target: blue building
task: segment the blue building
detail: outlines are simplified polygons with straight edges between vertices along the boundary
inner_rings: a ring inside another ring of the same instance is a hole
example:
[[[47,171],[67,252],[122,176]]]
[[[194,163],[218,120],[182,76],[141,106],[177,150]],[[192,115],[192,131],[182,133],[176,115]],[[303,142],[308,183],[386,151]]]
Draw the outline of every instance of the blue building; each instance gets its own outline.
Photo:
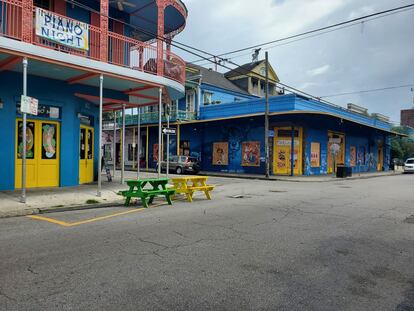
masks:
[[[185,62],[172,52],[168,41],[185,28],[187,9],[181,0],[130,0],[127,7],[122,1],[98,1],[82,0],[71,2],[60,0],[20,0],[12,1],[0,0],[0,135],[1,139],[0,158],[0,190],[11,190],[22,188],[22,153],[26,149],[26,184],[27,188],[71,186],[94,181],[98,175],[100,126],[100,101],[105,111],[116,111],[138,106],[146,106],[158,104],[160,93],[171,100],[179,99],[185,95]],[[27,115],[27,130],[24,134],[20,99],[23,94],[23,78],[27,76],[27,96],[38,100],[38,112]],[[23,137],[27,138],[23,147]],[[99,87],[103,88],[101,97]]]
[[[186,97],[171,104],[170,115],[171,127],[177,127],[177,136],[170,136],[170,154],[187,155],[199,157],[203,171],[211,172],[265,174],[265,140],[264,123],[265,101],[264,97],[263,60],[244,65],[238,70],[224,74],[187,63]],[[368,172],[388,170],[390,161],[390,137],[395,134],[391,131],[392,126],[387,117],[377,114],[369,114],[366,109],[352,104],[345,108],[325,103],[319,100],[293,94],[287,94],[274,83],[270,89],[271,96],[269,101],[270,121],[269,143],[270,147],[270,173],[276,175],[316,175],[332,173],[338,166],[352,167],[353,172]],[[157,113],[144,111],[141,115],[141,166],[154,169],[157,164],[157,128],[156,119]],[[132,140],[137,141],[135,128],[139,118],[135,115],[128,118],[130,159],[137,159],[137,155],[133,156]],[[278,81],[278,77],[271,68],[271,81]],[[166,148],[162,146],[164,158],[166,154]],[[167,117],[164,109],[164,125]]]

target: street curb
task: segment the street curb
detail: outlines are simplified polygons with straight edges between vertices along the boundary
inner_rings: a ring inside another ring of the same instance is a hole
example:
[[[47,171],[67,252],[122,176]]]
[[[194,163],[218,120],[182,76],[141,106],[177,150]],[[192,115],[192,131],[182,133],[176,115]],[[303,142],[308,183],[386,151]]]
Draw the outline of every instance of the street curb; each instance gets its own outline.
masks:
[[[124,206],[124,203],[114,202],[116,203],[107,203],[87,204],[67,206],[57,207],[32,208],[28,208],[20,210],[15,210],[7,212],[0,212],[0,218],[6,218],[35,215],[59,212],[75,211],[80,210],[97,209],[102,208],[119,207]]]
[[[345,178],[338,178],[332,177],[331,179],[311,180],[306,180],[307,178],[306,176],[301,178],[293,178],[291,179],[287,178],[283,178],[273,177],[267,178],[263,176],[251,176],[231,174],[223,174],[207,172],[200,172],[200,175],[203,175],[211,177],[235,178],[243,179],[273,181],[294,182],[299,183],[303,182],[308,183],[333,182],[349,180],[369,179],[374,178],[394,176],[403,175],[403,173],[399,173],[381,174],[364,176],[364,175],[360,176],[356,176]]]

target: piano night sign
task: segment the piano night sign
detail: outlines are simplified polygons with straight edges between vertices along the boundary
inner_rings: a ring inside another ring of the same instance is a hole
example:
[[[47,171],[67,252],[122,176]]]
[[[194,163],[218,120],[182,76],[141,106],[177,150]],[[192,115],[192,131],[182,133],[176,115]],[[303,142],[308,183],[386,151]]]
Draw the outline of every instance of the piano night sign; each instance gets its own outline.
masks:
[[[36,9],[36,35],[44,38],[72,48],[84,50],[88,50],[89,42],[89,25],[81,22],[70,19],[57,15],[52,12],[37,8]]]

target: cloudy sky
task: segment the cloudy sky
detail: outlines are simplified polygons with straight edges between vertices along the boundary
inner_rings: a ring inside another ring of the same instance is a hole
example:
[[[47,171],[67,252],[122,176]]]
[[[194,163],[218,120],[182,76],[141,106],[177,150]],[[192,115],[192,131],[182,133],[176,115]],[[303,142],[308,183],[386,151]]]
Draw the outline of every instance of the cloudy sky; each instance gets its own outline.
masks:
[[[282,82],[300,89],[316,96],[321,96],[387,87],[412,84],[414,89],[414,10],[409,10],[329,33],[283,45],[274,46],[268,50],[270,61]],[[175,40],[215,54],[219,54],[256,44],[280,38],[380,11],[412,3],[413,0],[231,0],[184,0],[189,10],[189,15],[186,29]],[[414,92],[408,87],[392,90],[326,98],[327,100],[343,106],[350,102],[367,107],[370,112],[379,112],[390,116],[393,121],[399,121],[399,109],[413,107]],[[241,64],[251,61],[251,50],[238,54],[229,56],[234,63]],[[199,59],[195,56],[179,52],[188,61]],[[214,67],[204,62],[199,62],[207,67]],[[264,58],[265,47],[261,53],[260,58]]]

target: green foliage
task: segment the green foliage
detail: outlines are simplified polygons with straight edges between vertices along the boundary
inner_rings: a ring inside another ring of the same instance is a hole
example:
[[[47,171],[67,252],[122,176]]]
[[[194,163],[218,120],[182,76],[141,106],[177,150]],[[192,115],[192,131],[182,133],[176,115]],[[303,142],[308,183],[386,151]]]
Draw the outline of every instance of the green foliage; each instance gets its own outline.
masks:
[[[403,134],[408,135],[408,137],[395,137],[391,139],[391,156],[393,159],[396,158],[403,160],[414,157],[414,132],[412,128],[401,126],[399,126],[392,129],[395,132]]]

